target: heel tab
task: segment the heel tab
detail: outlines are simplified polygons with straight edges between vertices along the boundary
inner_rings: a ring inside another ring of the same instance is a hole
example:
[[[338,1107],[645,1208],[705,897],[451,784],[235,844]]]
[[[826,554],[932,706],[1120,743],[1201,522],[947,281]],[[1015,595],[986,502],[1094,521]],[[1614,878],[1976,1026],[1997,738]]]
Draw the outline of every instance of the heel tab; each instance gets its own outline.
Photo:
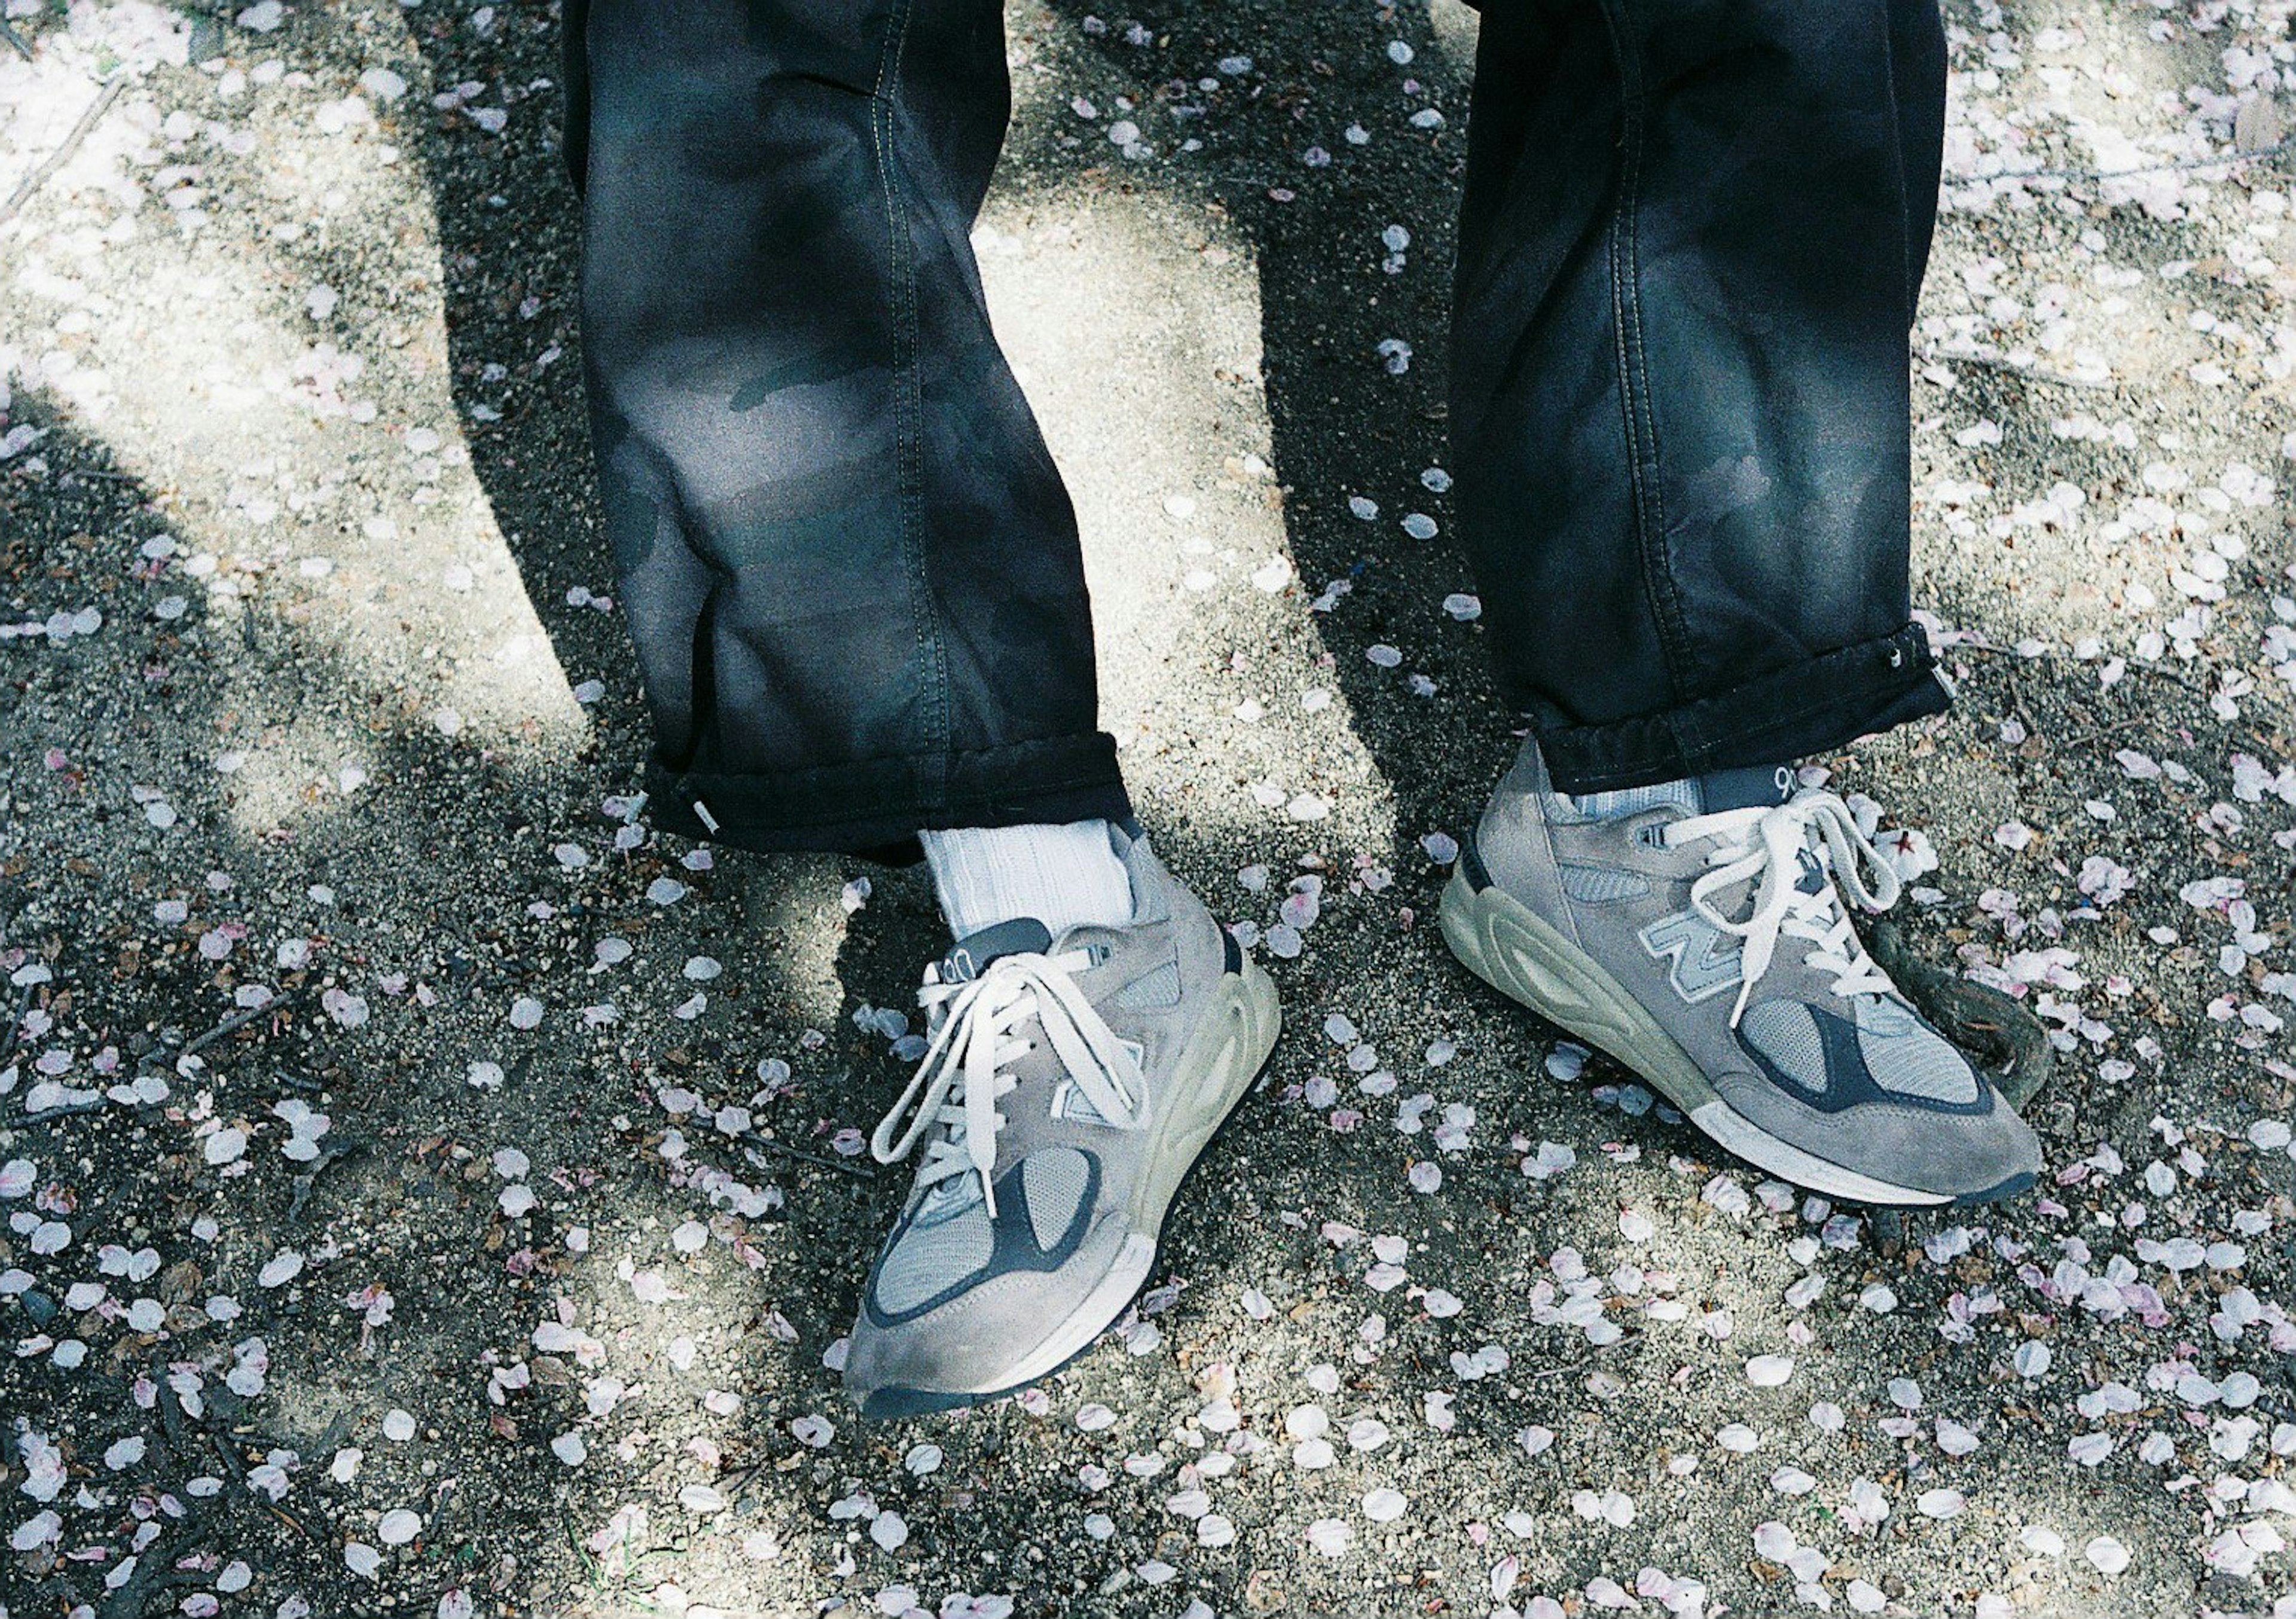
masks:
[[[1479,893],[1493,886],[1491,876],[1480,853],[1475,834],[1472,833],[1460,843],[1457,863],[1459,873],[1472,892]]]
[[[1534,735],[1523,738],[1515,758],[1495,789],[1495,794],[1548,795],[1554,792],[1552,779]]]

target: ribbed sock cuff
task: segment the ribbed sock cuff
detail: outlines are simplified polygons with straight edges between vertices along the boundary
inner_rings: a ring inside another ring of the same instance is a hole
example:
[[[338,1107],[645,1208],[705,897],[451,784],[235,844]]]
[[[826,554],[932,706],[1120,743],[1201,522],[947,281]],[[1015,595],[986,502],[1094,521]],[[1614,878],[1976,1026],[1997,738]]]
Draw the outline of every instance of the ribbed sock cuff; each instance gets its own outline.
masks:
[[[1111,841],[1108,821],[1088,820],[1066,823],[924,831],[919,834],[942,914],[957,940],[1017,917],[1034,918],[1055,936],[1074,925],[1125,926],[1133,919],[1133,897],[1128,872]]]
[[[1594,793],[1562,795],[1580,818],[1599,821],[1632,815],[1663,805],[1677,805],[1691,815],[1700,812],[1699,782],[1693,779],[1683,779],[1639,787]]]

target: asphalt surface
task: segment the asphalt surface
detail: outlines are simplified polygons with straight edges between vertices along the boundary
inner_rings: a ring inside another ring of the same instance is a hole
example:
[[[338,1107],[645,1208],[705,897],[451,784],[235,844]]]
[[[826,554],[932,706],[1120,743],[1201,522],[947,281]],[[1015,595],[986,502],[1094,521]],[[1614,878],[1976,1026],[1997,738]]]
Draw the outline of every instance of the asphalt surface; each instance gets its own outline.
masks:
[[[1431,932],[1443,853],[1511,754],[1443,494],[1442,336],[1473,13],[1265,4],[1011,12],[1017,125],[978,243],[998,323],[1078,498],[1102,626],[1105,713],[1158,845],[1275,972],[1290,1032],[1173,1222],[1154,1288],[1111,1337],[1037,1391],[965,1416],[861,1427],[828,1370],[904,1180],[855,1151],[905,1074],[893,1034],[938,928],[917,873],[703,852],[627,826],[644,723],[601,537],[578,397],[574,202],[555,153],[556,20],[545,5],[258,5],[237,14],[12,0],[0,88],[0,963],[15,1021],[0,1038],[0,1612],[1111,1615],[1884,1612],[1901,1615],[2292,1614],[2290,1224],[2296,596],[2288,498],[2296,249],[2285,147],[2288,4],[1954,4],[1949,198],[1916,342],[1916,594],[1962,691],[1954,715],[1822,762],[1900,828],[1913,945],[2023,1000],[2056,1035],[2041,1190],[1994,1209],[1879,1223],[1769,1185],[1457,970]]]

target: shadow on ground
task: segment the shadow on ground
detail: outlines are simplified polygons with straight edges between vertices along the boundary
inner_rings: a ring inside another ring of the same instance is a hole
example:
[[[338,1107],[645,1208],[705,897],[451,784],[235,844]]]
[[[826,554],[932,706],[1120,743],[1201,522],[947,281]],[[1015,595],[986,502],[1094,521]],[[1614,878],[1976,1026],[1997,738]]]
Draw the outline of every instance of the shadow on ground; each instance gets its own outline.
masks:
[[[2055,1206],[1939,1220],[1890,1243],[1853,1215],[1763,1190],[1623,1087],[1546,1083],[1547,1034],[1461,980],[1420,925],[1441,877],[1422,833],[1458,827],[1510,746],[1480,650],[1442,597],[1467,586],[1444,540],[1410,540],[1407,512],[1448,521],[1421,470],[1440,464],[1445,268],[1463,123],[1465,20],[1411,12],[1162,7],[1095,31],[1079,6],[1015,13],[1022,115],[990,214],[992,298],[1090,281],[1108,331],[1048,331],[1016,309],[1058,451],[1100,518],[1089,536],[1146,811],[1174,863],[1226,916],[1267,927],[1288,881],[1319,876],[1326,900],[1300,955],[1276,963],[1292,1017],[1273,1081],[1217,1149],[1218,1175],[1171,1233],[1165,1287],[1074,1370],[1027,1400],[945,1421],[859,1428],[824,1366],[906,1179],[842,1153],[896,1090],[900,1065],[854,1015],[904,1006],[938,937],[924,885],[888,872],[857,912],[839,903],[860,867],[623,846],[606,799],[627,792],[644,747],[643,713],[611,592],[586,455],[573,329],[575,209],[551,136],[555,20],[542,4],[286,12],[277,33],[207,27],[248,80],[160,71],[121,159],[170,201],[58,183],[38,231],[0,235],[44,469],[0,462],[0,564],[12,619],[101,606],[101,631],[0,646],[0,967],[34,974],[0,1141],[33,1175],[0,1253],[18,1353],[0,1371],[12,1535],[34,1433],[70,1463],[58,1534],[4,1566],[60,1610],[85,1599],[106,1619],[211,1599],[224,1612],[897,1612],[1009,1591],[1029,1618],[1483,1609],[1491,1591],[1582,1606],[1710,1586],[1738,1612],[1803,1602],[1774,1524],[1823,1565],[1827,1599],[1966,1612],[1994,1593],[2042,1614],[2248,1607],[2286,1588],[2276,1562],[2251,1586],[2202,1555],[2235,1512],[2177,1479],[2262,1477],[2276,1465],[2228,1409],[2172,1402],[2183,1374],[2255,1367],[2265,1433],[2291,1418],[2265,1333],[2217,1338],[2237,1280],[2276,1309],[2288,1288],[2286,1165],[2242,1132],[2289,1106],[2258,1026],[2270,993],[2219,969],[2227,928],[2184,884],[2244,871],[2268,928],[2284,815],[2243,797],[2230,816],[2226,754],[2287,755],[2288,703],[2255,658],[2289,542],[2261,523],[2207,653],[2102,683],[2088,659],[1955,650],[1969,692],[1958,717],[1866,752],[1852,779],[1914,782],[1950,870],[1923,935],[1969,967],[2007,970],[2062,1030],[2070,1075],[2047,1116]],[[2207,260],[2201,225],[2101,213],[1949,217],[1930,348],[1995,334],[2004,293],[1972,290],[1989,258],[2082,287],[2092,221],[2144,273],[2124,317],[2146,330],[2149,385],[2081,397],[2142,428],[2144,449],[2056,434],[2070,406],[1997,367],[1925,380],[1923,599],[1996,642],[2096,633],[2119,645],[2166,617],[2123,587],[2161,578],[2215,503],[2106,532],[2020,515],[2054,479],[2135,500],[2177,432],[2225,459],[2269,460],[2253,397],[2203,435],[2195,313],[2262,328],[2277,294],[2215,270],[2172,282],[2160,266]],[[1091,385],[1055,368],[1201,315],[1204,350],[1129,386],[1183,406],[1143,437],[1090,409]],[[2156,16],[2093,22],[2152,90],[2219,54],[2201,29],[2149,56]],[[2169,1273],[2141,1246],[2260,1219],[2226,1269]],[[2110,854],[2137,876],[2135,895],[2083,917],[2081,861]],[[2156,1322],[2082,1289],[2126,1263],[2161,1285]],[[384,67],[412,82],[369,126],[341,102]],[[2191,763],[2157,785],[2118,773],[2123,743]],[[318,1158],[296,1158],[283,1108],[325,1114]],[[190,1053],[265,984],[291,998]],[[1964,73],[2006,71],[1965,6]],[[1107,138],[1121,108],[1160,147],[1134,164]],[[2078,1554],[2109,1532],[2136,1554],[2126,1575]],[[2074,1402],[2112,1384],[2145,1402],[2091,1419]],[[1246,582],[1281,549],[1300,582],[1269,595]],[[1789,1354],[1787,1386],[1751,1386],[1748,1358]],[[1578,1167],[1542,1180],[1518,1166],[1551,1142]],[[1300,1432],[1365,1439],[1295,1466]],[[1308,1549],[1309,1525],[1343,1523],[1347,1556]],[[1468,1144],[1446,1150],[1429,1131],[1456,1108]],[[2115,1442],[2095,1467],[2067,1448],[2090,1432]],[[167,1096],[107,1100],[140,1070]],[[27,1116],[37,1084],[82,1099]],[[2074,1555],[2046,1556],[2025,1532],[2062,1532]],[[1431,1110],[1416,1132],[1394,1110],[1414,1092]]]

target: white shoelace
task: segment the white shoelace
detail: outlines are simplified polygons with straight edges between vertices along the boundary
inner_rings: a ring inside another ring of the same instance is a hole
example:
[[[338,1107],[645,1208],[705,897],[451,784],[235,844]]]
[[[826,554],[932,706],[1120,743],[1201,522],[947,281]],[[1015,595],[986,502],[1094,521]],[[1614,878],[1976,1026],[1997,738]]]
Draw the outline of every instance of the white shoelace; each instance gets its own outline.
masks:
[[[934,1029],[925,1054],[911,1083],[880,1123],[870,1141],[873,1158],[887,1165],[904,1158],[936,1124],[948,1129],[928,1143],[917,1182],[926,1185],[962,1173],[978,1173],[988,1215],[996,1215],[993,1180],[996,1136],[1004,1121],[996,1103],[1019,1083],[1004,1070],[1035,1046],[1015,1032],[1034,1018],[1070,1076],[1095,1111],[1110,1124],[1129,1128],[1136,1122],[1143,1082],[1136,1062],[1084,995],[1073,975],[1091,965],[1092,956],[1080,949],[1056,955],[1022,953],[999,957],[974,978],[947,983],[931,976],[918,994]]]
[[[1836,879],[1865,910],[1879,913],[1894,904],[1902,887],[1898,875],[1862,832],[1844,802],[1833,793],[1806,789],[1784,805],[1718,812],[1668,822],[1662,838],[1671,847],[1709,838],[1718,842],[1689,895],[1693,909],[1718,930],[1742,940],[1742,984],[1730,1019],[1735,1028],[1783,936],[1810,943],[1804,964],[1834,974],[1833,991],[1842,996],[1890,993],[1894,985],[1866,951],[1838,895]],[[1734,920],[1719,911],[1713,895],[1751,879],[1758,879],[1749,913]],[[1803,854],[1819,850],[1824,879],[1815,895],[1800,889]]]

